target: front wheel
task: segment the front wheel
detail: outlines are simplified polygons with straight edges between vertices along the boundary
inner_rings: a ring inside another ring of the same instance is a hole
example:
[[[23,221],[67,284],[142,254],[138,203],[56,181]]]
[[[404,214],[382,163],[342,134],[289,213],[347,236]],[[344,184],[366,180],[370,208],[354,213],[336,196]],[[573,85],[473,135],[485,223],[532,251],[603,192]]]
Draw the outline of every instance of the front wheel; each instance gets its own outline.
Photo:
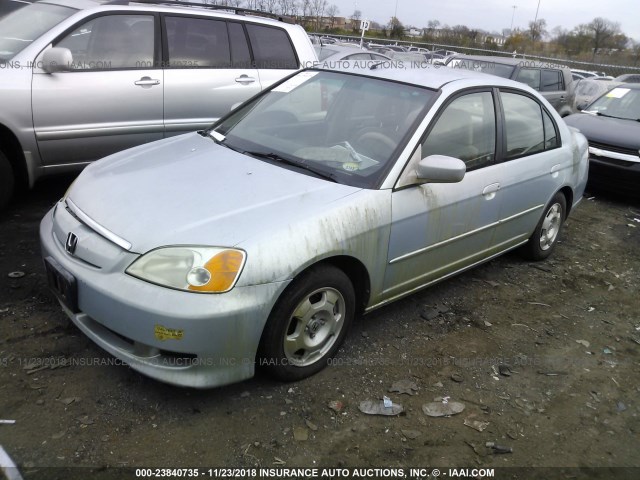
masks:
[[[556,244],[561,231],[566,214],[566,201],[565,196],[561,193],[557,193],[546,207],[544,213],[534,231],[527,244],[524,245],[523,252],[526,258],[536,261],[546,259],[552,252]]]
[[[323,369],[342,343],[353,320],[355,309],[355,293],[352,283],[344,272],[333,266],[324,265],[315,267],[305,272],[286,289],[271,313],[262,336],[258,353],[258,365],[280,380],[293,381],[308,377]]]
[[[2,210],[9,202],[13,194],[15,181],[13,169],[8,159],[2,150],[0,150],[0,210]]]

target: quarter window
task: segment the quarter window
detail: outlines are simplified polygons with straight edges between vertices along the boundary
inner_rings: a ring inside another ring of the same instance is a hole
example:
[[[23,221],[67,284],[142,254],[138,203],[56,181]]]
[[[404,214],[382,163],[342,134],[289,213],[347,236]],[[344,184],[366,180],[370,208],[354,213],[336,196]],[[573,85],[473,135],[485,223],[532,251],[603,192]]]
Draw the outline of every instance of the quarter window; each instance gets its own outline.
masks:
[[[492,163],[495,157],[496,124],[493,97],[490,92],[480,92],[465,95],[456,99],[448,105],[439,117],[422,146],[422,158],[431,155],[445,155],[461,159],[465,162],[468,171],[483,167]]]
[[[110,15],[92,19],[74,30],[55,45],[56,47],[67,48],[71,51],[73,58],[72,68],[76,70],[98,70],[141,68],[149,68],[153,66],[154,54],[154,17],[149,15]]]
[[[553,121],[547,112],[543,110],[542,113],[543,117],[545,140],[545,151],[560,146],[555,125]]]
[[[292,44],[286,32],[282,29],[252,24],[246,24],[257,68],[262,69],[298,69],[298,64]]]

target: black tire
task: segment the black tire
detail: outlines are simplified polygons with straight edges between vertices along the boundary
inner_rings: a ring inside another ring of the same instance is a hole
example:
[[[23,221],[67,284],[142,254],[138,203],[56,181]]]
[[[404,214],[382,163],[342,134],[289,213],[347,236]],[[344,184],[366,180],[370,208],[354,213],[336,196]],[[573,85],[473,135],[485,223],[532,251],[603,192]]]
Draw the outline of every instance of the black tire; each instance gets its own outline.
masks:
[[[522,251],[523,255],[529,260],[538,261],[543,260],[550,256],[555,248],[563,226],[566,215],[566,197],[561,193],[557,193],[545,208],[542,216],[528,242],[523,246]]]
[[[355,293],[353,285],[345,273],[339,269],[330,265],[320,265],[305,272],[291,283],[279,299],[270,315],[262,335],[258,351],[258,366],[277,379],[285,381],[296,381],[310,376],[323,369],[342,343],[351,325],[355,312]]]
[[[6,207],[13,195],[15,184],[15,179],[12,166],[7,157],[1,149],[0,151],[0,210],[2,210]]]

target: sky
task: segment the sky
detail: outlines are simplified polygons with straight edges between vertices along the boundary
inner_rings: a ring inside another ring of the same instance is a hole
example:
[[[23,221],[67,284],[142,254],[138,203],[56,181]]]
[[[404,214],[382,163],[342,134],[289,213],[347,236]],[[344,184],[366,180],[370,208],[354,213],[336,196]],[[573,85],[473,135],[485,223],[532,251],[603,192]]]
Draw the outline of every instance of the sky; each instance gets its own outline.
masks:
[[[513,14],[513,27],[526,28],[529,22],[534,20],[538,3],[540,3],[538,18],[546,20],[549,32],[557,26],[569,30],[581,23],[588,23],[596,17],[600,17],[620,23],[622,32],[640,42],[640,0],[437,0],[397,0],[397,17],[403,24],[418,27],[426,27],[429,20],[439,20],[442,25],[465,25],[469,27],[498,32],[510,28]],[[396,0],[327,0],[329,5],[334,4],[340,9],[340,16],[349,17],[356,8],[362,12],[362,18],[386,24],[394,14],[396,7]]]

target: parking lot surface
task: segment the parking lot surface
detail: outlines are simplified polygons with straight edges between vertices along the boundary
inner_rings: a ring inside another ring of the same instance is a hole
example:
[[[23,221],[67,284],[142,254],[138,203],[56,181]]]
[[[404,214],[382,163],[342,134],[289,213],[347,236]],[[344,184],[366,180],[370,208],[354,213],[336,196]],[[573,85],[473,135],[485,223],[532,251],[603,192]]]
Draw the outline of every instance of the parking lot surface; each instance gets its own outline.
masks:
[[[102,351],[69,322],[48,290],[39,251],[38,224],[45,212],[65,192],[71,177],[49,179],[0,215],[0,419],[15,420],[15,424],[0,424],[0,442],[27,478],[52,478],[47,467],[145,466],[150,467],[324,467],[509,466],[586,467],[639,466],[640,432],[640,300],[640,204],[591,192],[569,219],[557,249],[547,262],[527,263],[514,252],[357,320],[333,365],[313,377],[297,383],[277,383],[262,375],[238,385],[202,391],[171,387],[141,376]],[[381,399],[385,395],[405,410],[399,416],[371,416],[359,411],[360,401]],[[448,417],[432,417],[423,413],[423,405],[444,399],[465,404],[464,412]],[[484,445],[490,441],[513,450],[501,455]]]

